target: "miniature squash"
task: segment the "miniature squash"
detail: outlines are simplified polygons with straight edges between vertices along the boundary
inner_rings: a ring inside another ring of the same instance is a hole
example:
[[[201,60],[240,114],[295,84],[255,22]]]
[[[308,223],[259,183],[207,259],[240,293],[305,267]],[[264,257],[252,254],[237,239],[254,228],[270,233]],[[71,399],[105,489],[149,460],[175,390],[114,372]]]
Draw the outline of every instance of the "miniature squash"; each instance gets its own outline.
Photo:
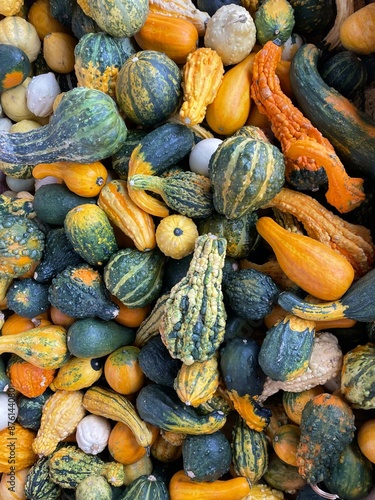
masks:
[[[199,482],[206,481],[211,482],[217,480],[229,471],[232,457],[231,447],[229,441],[220,430],[211,434],[204,434],[196,436],[188,436],[184,439],[182,447],[183,468],[188,477],[195,481]]]
[[[151,456],[157,460],[163,463],[171,463],[177,461],[182,455],[182,444],[175,444],[168,441],[165,438],[160,432],[150,449]]]
[[[165,217],[161,220],[156,230],[156,242],[160,250],[167,256],[178,260],[183,258],[192,253],[193,253],[196,239],[199,235],[197,227],[193,220],[191,218],[178,214]]]
[[[256,36],[259,44],[264,45],[267,41],[277,39],[283,44],[287,41],[291,34],[295,24],[294,15],[294,11],[290,3],[286,0],[266,0],[261,3],[256,11],[254,21],[256,29]]]
[[[326,34],[329,28],[334,22],[336,13],[335,0],[290,0],[290,3],[294,10],[295,22],[294,31],[302,36],[307,38],[316,37],[320,39]]]
[[[22,395],[20,397],[18,400],[18,415],[17,419],[20,424],[24,427],[33,431],[36,433],[40,427],[40,423],[42,414],[42,409],[44,404],[47,400],[53,393],[51,389],[47,388],[42,395],[34,398],[28,398]]]
[[[120,310],[118,315],[116,316],[115,321],[121,325],[131,328],[138,328],[141,324],[148,316],[151,310],[150,304],[141,308],[130,308],[124,305],[120,300],[113,296],[112,297],[112,301],[119,306]]]
[[[61,74],[65,74],[74,71],[74,51],[77,41],[75,37],[67,33],[55,32],[51,32],[46,35],[43,40],[43,56],[48,66],[51,70]]]
[[[169,118],[178,105],[182,93],[181,84],[181,73],[176,63],[164,53],[152,50],[143,50],[128,58],[122,66],[117,76],[115,93],[117,102],[121,111],[134,123],[148,128],[159,124]],[[146,80],[150,84],[146,87],[141,84]]]
[[[32,24],[21,17],[12,15],[6,17],[0,21],[0,43],[15,46],[24,51],[29,58],[30,62],[34,62],[36,59],[41,47],[41,42],[35,28]]]
[[[114,37],[131,37],[143,26],[148,14],[148,0],[138,0],[135,2],[125,4],[119,0],[113,0],[110,9],[106,8],[108,4],[103,0],[79,0],[78,3],[85,13],[93,19],[103,31]]]
[[[287,231],[269,217],[261,217],[256,224],[258,232],[271,246],[282,269],[289,278],[309,294],[324,300],[335,300],[340,298],[349,288],[354,278],[354,272],[353,268],[346,258],[322,243],[307,236]]]
[[[193,23],[186,19],[174,16],[167,16],[150,10],[145,22],[139,31],[134,34],[134,38],[140,47],[144,50],[148,50],[157,51],[165,54],[177,64],[184,64],[189,54],[197,49],[199,37],[198,32]]]
[[[284,462],[276,455],[271,456],[268,465],[267,469],[262,477],[270,487],[282,492],[297,491],[301,490],[306,485],[306,481],[300,474],[295,466],[292,466]]]
[[[347,49],[359,54],[367,55],[375,52],[375,38],[374,34],[375,24],[375,6],[371,3],[359,9],[354,12],[345,19],[341,25],[339,35],[341,44]]]
[[[53,17],[50,7],[50,0],[36,0],[30,7],[27,17],[29,22],[34,26],[38,34],[39,38],[43,41],[46,35],[52,32],[66,33],[70,32],[68,28],[63,26],[57,19]]]
[[[56,369],[49,369],[37,367],[29,362],[22,359],[15,355],[12,355],[7,364],[7,371],[12,387],[25,396],[31,398],[39,396],[43,394],[54,378],[56,373]]]
[[[23,0],[7,0],[1,6],[0,11],[0,15],[5,16],[13,16],[19,13],[22,8],[23,8],[24,2]]]
[[[51,324],[51,321],[47,318],[49,318],[49,310],[47,312],[30,319],[30,318],[23,317],[15,313],[9,315],[5,321],[1,331],[1,333],[3,336],[15,334],[23,332],[31,329],[37,327],[43,326],[47,326]]]
[[[19,316],[32,319],[47,312],[50,306],[48,298],[48,284],[40,283],[31,278],[24,278],[22,279],[16,279],[12,282],[7,291],[6,297],[8,309],[18,314]]]
[[[41,422],[36,436],[32,444],[32,449],[38,456],[45,456],[49,455],[55,450],[59,443],[76,430],[78,424],[86,414],[85,408],[82,403],[83,393],[79,391],[64,391],[58,390],[47,400],[43,407]]]
[[[131,500],[135,498],[151,498],[157,500],[168,500],[169,496],[167,487],[165,483],[161,478],[151,474],[146,473],[139,476],[132,481],[127,487],[124,492],[121,496],[121,500]]]
[[[56,500],[60,496],[61,488],[50,479],[49,474],[48,457],[41,457],[31,467],[27,475],[24,487],[24,492],[27,498],[32,498],[35,500]]]
[[[111,430],[108,441],[108,450],[113,459],[125,465],[129,465],[135,463],[147,454],[146,448],[138,443],[135,435],[132,431],[129,426],[122,422],[118,421]],[[151,439],[151,444],[153,444],[159,434],[159,429],[146,422],[146,426],[150,431],[152,436]]]
[[[163,15],[185,19],[191,22],[196,28],[200,37],[204,36],[207,22],[210,16],[203,8],[203,12],[199,5],[197,9],[196,5],[190,0],[174,0],[170,1],[160,0],[151,0],[149,3],[150,12],[158,13]]]
[[[256,28],[253,20],[250,14],[244,7],[233,4],[228,4],[219,8],[207,22],[206,31],[204,37],[204,46],[216,51],[221,58],[224,65],[232,65],[241,62],[252,50],[256,41]]]
[[[90,495],[91,500],[112,500],[112,489],[106,478],[102,476],[98,476],[93,474],[86,477],[79,482],[75,491],[75,496],[76,500],[83,500],[87,499],[87,496]]]
[[[283,391],[282,400],[283,406],[288,417],[294,424],[300,425],[301,421],[302,412],[304,407],[308,401],[317,395],[323,393],[324,391],[323,387],[319,385],[299,392],[295,392]]]
[[[146,381],[144,374],[140,367],[138,359],[140,351],[140,349],[134,346],[123,346],[109,354],[105,361],[104,368],[104,372],[105,378],[110,387],[118,393],[128,395],[138,392],[142,388]]]
[[[108,443],[109,436],[111,431],[111,424],[106,418],[95,415],[87,415],[81,419],[77,426],[76,433],[76,440],[79,448],[86,453],[94,455],[100,453],[104,450]]]
[[[357,438],[357,442],[362,453],[371,463],[375,463],[375,450],[374,446],[375,440],[375,419],[370,418],[361,424],[358,430]]]
[[[298,425],[292,424],[285,424],[280,427],[277,431],[273,437],[272,444],[274,450],[277,456],[286,463],[293,466],[297,466],[297,448],[299,443],[300,437],[300,429]]]
[[[76,391],[88,387],[95,383],[101,376],[103,371],[103,364],[101,359],[93,359],[72,357],[59,369],[50,386],[54,391],[59,390]]]
[[[54,73],[51,70],[50,72],[37,75],[32,78],[27,88],[26,96],[27,102],[27,106],[34,115],[40,117],[46,117],[52,114],[53,110],[53,106],[56,96],[60,94],[61,90]]]
[[[21,426],[18,422],[14,422],[5,429],[0,432],[0,447],[2,451],[0,455],[0,472],[5,473],[13,473],[29,467],[37,461],[37,456],[32,449],[32,444],[34,440],[35,436],[34,432]]]
[[[52,176],[63,181],[70,191],[79,196],[86,197],[96,197],[101,191],[107,180],[108,175],[108,171],[101,162],[88,163],[68,162],[61,162],[57,163],[39,164],[33,168],[33,177],[36,179],[42,179],[48,176]]]
[[[0,485],[0,493],[2,500],[25,500],[24,486],[30,469],[30,466],[16,472],[3,473],[1,478]]]

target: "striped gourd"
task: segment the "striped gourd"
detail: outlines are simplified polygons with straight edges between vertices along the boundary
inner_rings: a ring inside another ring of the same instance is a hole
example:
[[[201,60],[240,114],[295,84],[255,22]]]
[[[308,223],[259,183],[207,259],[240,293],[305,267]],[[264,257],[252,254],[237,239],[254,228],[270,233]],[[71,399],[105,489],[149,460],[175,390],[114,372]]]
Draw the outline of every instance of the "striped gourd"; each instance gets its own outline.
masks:
[[[160,250],[156,248],[148,252],[142,252],[136,249],[129,248],[119,250],[112,255],[104,269],[103,277],[106,286],[110,293],[116,297],[129,308],[136,308],[143,307],[149,304],[158,297],[162,286],[162,279],[166,257]]]
[[[152,435],[145,423],[141,419],[137,413],[132,403],[124,396],[109,389],[102,388],[98,386],[91,386],[84,395],[83,400],[83,405],[88,412],[116,421],[120,421],[126,425],[132,430],[139,445],[147,448],[151,446],[152,442]]]
[[[174,387],[179,397],[186,405],[196,407],[203,403],[207,402],[214,394],[219,384],[218,356],[216,355],[205,361],[200,362],[196,361],[191,365],[182,364],[175,380]]]
[[[120,496],[122,500],[168,500],[169,498],[168,490],[166,485],[162,479],[153,475],[142,475],[136,479],[126,488],[124,493]]]
[[[276,195],[283,186],[285,178],[285,164],[283,155],[277,147],[266,141],[253,139],[242,135],[228,137],[219,146],[210,159],[209,170],[213,191],[213,201],[216,211],[231,219],[237,218],[260,208]]]
[[[30,469],[27,475],[24,492],[25,492],[26,498],[32,498],[35,500],[56,500],[60,495],[61,489],[59,485],[55,483],[50,479],[49,472],[48,457],[41,457]]]
[[[241,417],[238,418],[233,428],[231,445],[232,447],[232,459],[235,471],[239,476],[246,477],[252,485],[257,482],[262,476],[267,468],[268,460],[267,438],[264,432],[251,429]]]
[[[128,58],[120,69],[116,82],[116,99],[121,110],[130,120],[139,125],[146,127],[151,127],[161,123],[170,117],[178,105],[182,94],[181,81],[181,73],[177,64],[164,53],[151,50],[143,50]]]

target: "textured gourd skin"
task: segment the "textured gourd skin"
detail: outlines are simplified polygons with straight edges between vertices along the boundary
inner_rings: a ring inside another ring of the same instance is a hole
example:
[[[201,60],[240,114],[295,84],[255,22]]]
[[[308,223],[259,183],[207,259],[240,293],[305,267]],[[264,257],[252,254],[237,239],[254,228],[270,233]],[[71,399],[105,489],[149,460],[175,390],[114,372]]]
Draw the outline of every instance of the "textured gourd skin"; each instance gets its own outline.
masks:
[[[184,404],[178,397],[173,389],[168,387],[157,384],[148,384],[141,389],[136,400],[136,407],[139,414],[143,420],[157,427],[166,431],[195,435],[204,434],[210,434],[217,431],[223,427],[226,421],[226,417],[222,411],[215,411],[207,415],[200,415],[192,408]]]
[[[99,379],[103,372],[103,364],[101,359],[89,359],[72,357],[61,367],[50,385],[53,390],[63,390],[74,391],[83,389],[92,385]]]
[[[241,417],[238,417],[233,428],[231,444],[232,450],[232,459],[235,472],[240,476],[245,477],[253,484],[257,482],[263,475],[268,465],[268,444],[266,436],[264,432],[251,429]]]
[[[39,428],[42,414],[42,409],[44,404],[47,400],[53,393],[51,389],[47,388],[42,395],[33,398],[29,398],[25,396],[21,395],[18,401],[18,421],[23,427],[31,430],[37,432]]]
[[[48,457],[41,457],[31,468],[27,475],[25,486],[25,496],[37,500],[56,500],[60,495],[61,488],[49,478],[49,472]]]
[[[211,157],[209,163],[209,172],[213,190],[213,201],[216,211],[231,219],[239,217],[256,210],[267,203],[283,186],[285,179],[285,166],[284,157],[277,147],[260,140],[254,140],[248,137],[240,135],[229,137],[223,141]]]
[[[168,500],[169,496],[167,487],[165,483],[162,479],[157,477],[153,475],[143,475],[131,482],[131,483],[125,490],[124,494],[121,496],[122,500],[137,500],[143,498],[148,498],[156,500]]]
[[[177,358],[189,365],[196,361],[203,361],[212,357],[223,340],[225,332],[226,313],[221,289],[222,269],[224,265],[226,249],[226,240],[207,233],[197,238],[194,252],[187,275],[179,283],[173,287],[165,305],[164,313],[159,328],[162,340],[168,349],[172,357]]]
[[[119,250],[112,255],[104,269],[104,274],[103,276],[105,284],[110,293],[118,298],[122,303],[131,308],[146,306],[159,296],[162,284],[162,278],[166,257],[157,247],[149,252],[142,252],[136,249],[127,248]]]
[[[8,308],[23,317],[29,318],[33,318],[45,312],[49,309],[50,305],[48,298],[48,284],[39,283],[31,278],[25,278],[21,280],[14,280],[7,290],[6,299]]]
[[[31,466],[38,458],[31,448],[31,445],[35,437],[35,433],[32,431],[23,427],[16,421],[9,426],[12,431],[12,435],[10,437],[10,431],[8,427],[0,431],[0,445],[2,452],[0,456],[0,472],[5,473],[15,472]],[[13,449],[15,456],[13,464],[10,460],[9,447],[11,441],[14,446]]]
[[[111,487],[107,481],[103,476],[98,476],[94,474],[88,476],[79,483],[75,491],[76,500],[85,500],[88,494],[94,500],[112,500],[112,491]]]
[[[83,262],[82,258],[74,249],[66,235],[64,228],[60,227],[49,230],[45,240],[45,247],[41,261],[35,269],[33,277],[38,283],[47,283],[60,272],[70,265],[77,265]]]
[[[100,273],[87,264],[75,266],[69,266],[63,271],[54,277],[49,289],[49,300],[51,304],[64,313],[74,318],[98,317],[107,321],[115,318],[118,314],[119,310],[118,306],[110,300]]]
[[[317,483],[322,482],[329,473],[330,468],[334,465],[345,448],[353,439],[355,430],[354,421],[354,415],[350,407],[342,400],[337,396],[325,393],[316,396],[311,400],[307,402],[302,412],[302,418],[300,426],[301,434],[300,440],[297,450],[297,462],[300,475],[310,483]]]
[[[53,116],[47,125],[21,134],[17,133],[0,133],[0,160],[9,163],[35,165],[39,163],[52,163],[62,161],[78,161],[84,163],[91,163],[110,156],[119,149],[127,134],[127,128],[117,109],[113,100],[106,94],[98,90],[84,87],[77,87],[65,93]]]
[[[255,15],[255,21],[257,40],[263,46],[267,41],[276,39],[280,40],[280,44],[284,44],[290,36],[294,27],[295,22],[293,9],[288,1],[284,0],[265,0],[258,8]]]
[[[114,486],[120,486],[123,484],[124,476],[123,466],[117,462],[105,462],[96,455],[90,455],[85,453],[75,446],[70,445],[60,448],[52,454],[49,460],[50,476],[52,480],[63,488],[75,489],[81,480],[91,474],[98,475],[102,475],[106,478],[108,482]]]

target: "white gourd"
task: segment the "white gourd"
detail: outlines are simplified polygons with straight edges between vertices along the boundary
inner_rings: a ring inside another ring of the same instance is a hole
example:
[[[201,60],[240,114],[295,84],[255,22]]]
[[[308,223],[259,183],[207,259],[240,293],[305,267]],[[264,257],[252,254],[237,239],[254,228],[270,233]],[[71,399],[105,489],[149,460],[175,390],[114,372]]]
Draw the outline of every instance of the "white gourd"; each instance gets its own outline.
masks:
[[[3,117],[5,118],[0,118],[0,132],[10,132],[11,126],[12,126],[12,122],[9,118]]]
[[[6,393],[8,392],[0,393],[0,431],[5,429],[9,425],[15,421],[18,415],[18,407],[15,399],[13,395]]]
[[[78,447],[87,454],[95,455],[103,451],[107,445],[111,429],[110,423],[106,418],[91,414],[85,416],[79,423],[76,430],[76,439]]]
[[[209,176],[209,162],[212,155],[223,141],[217,138],[208,138],[200,141],[194,146],[190,153],[189,158],[189,164],[190,170],[200,175]]]
[[[250,14],[244,7],[233,4],[227,4],[219,8],[208,21],[204,38],[204,45],[216,51],[221,57],[224,65],[233,65],[242,61],[246,56],[250,54],[256,42],[256,29],[255,24]]]
[[[46,117],[52,114],[53,110],[53,104],[56,97],[61,91],[60,87],[53,72],[41,74],[32,78],[27,88],[26,96],[28,109],[35,115],[39,117]]]

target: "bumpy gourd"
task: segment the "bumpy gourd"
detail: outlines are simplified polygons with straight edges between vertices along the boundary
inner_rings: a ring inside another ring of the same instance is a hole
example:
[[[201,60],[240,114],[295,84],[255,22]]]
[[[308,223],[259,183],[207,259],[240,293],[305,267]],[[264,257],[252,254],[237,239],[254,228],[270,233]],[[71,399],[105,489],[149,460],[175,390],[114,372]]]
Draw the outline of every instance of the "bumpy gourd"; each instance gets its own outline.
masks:
[[[27,498],[32,498],[35,500],[56,500],[60,495],[61,488],[49,478],[49,474],[48,457],[40,457],[32,466],[29,471],[26,478],[24,491]]]
[[[224,265],[226,249],[226,240],[207,233],[197,238],[193,257],[187,275],[177,284],[172,288],[170,296],[167,300],[160,327],[161,338],[168,349],[172,357],[180,359],[189,366],[195,361],[203,361],[212,357],[223,340],[225,332],[226,313],[221,289],[222,269]]]
[[[56,391],[47,401],[43,407],[41,422],[37,435],[32,444],[32,448],[35,453],[40,456],[46,456],[52,453],[60,442],[75,431],[79,422],[85,415],[86,411],[82,404],[83,393],[79,391]]]

